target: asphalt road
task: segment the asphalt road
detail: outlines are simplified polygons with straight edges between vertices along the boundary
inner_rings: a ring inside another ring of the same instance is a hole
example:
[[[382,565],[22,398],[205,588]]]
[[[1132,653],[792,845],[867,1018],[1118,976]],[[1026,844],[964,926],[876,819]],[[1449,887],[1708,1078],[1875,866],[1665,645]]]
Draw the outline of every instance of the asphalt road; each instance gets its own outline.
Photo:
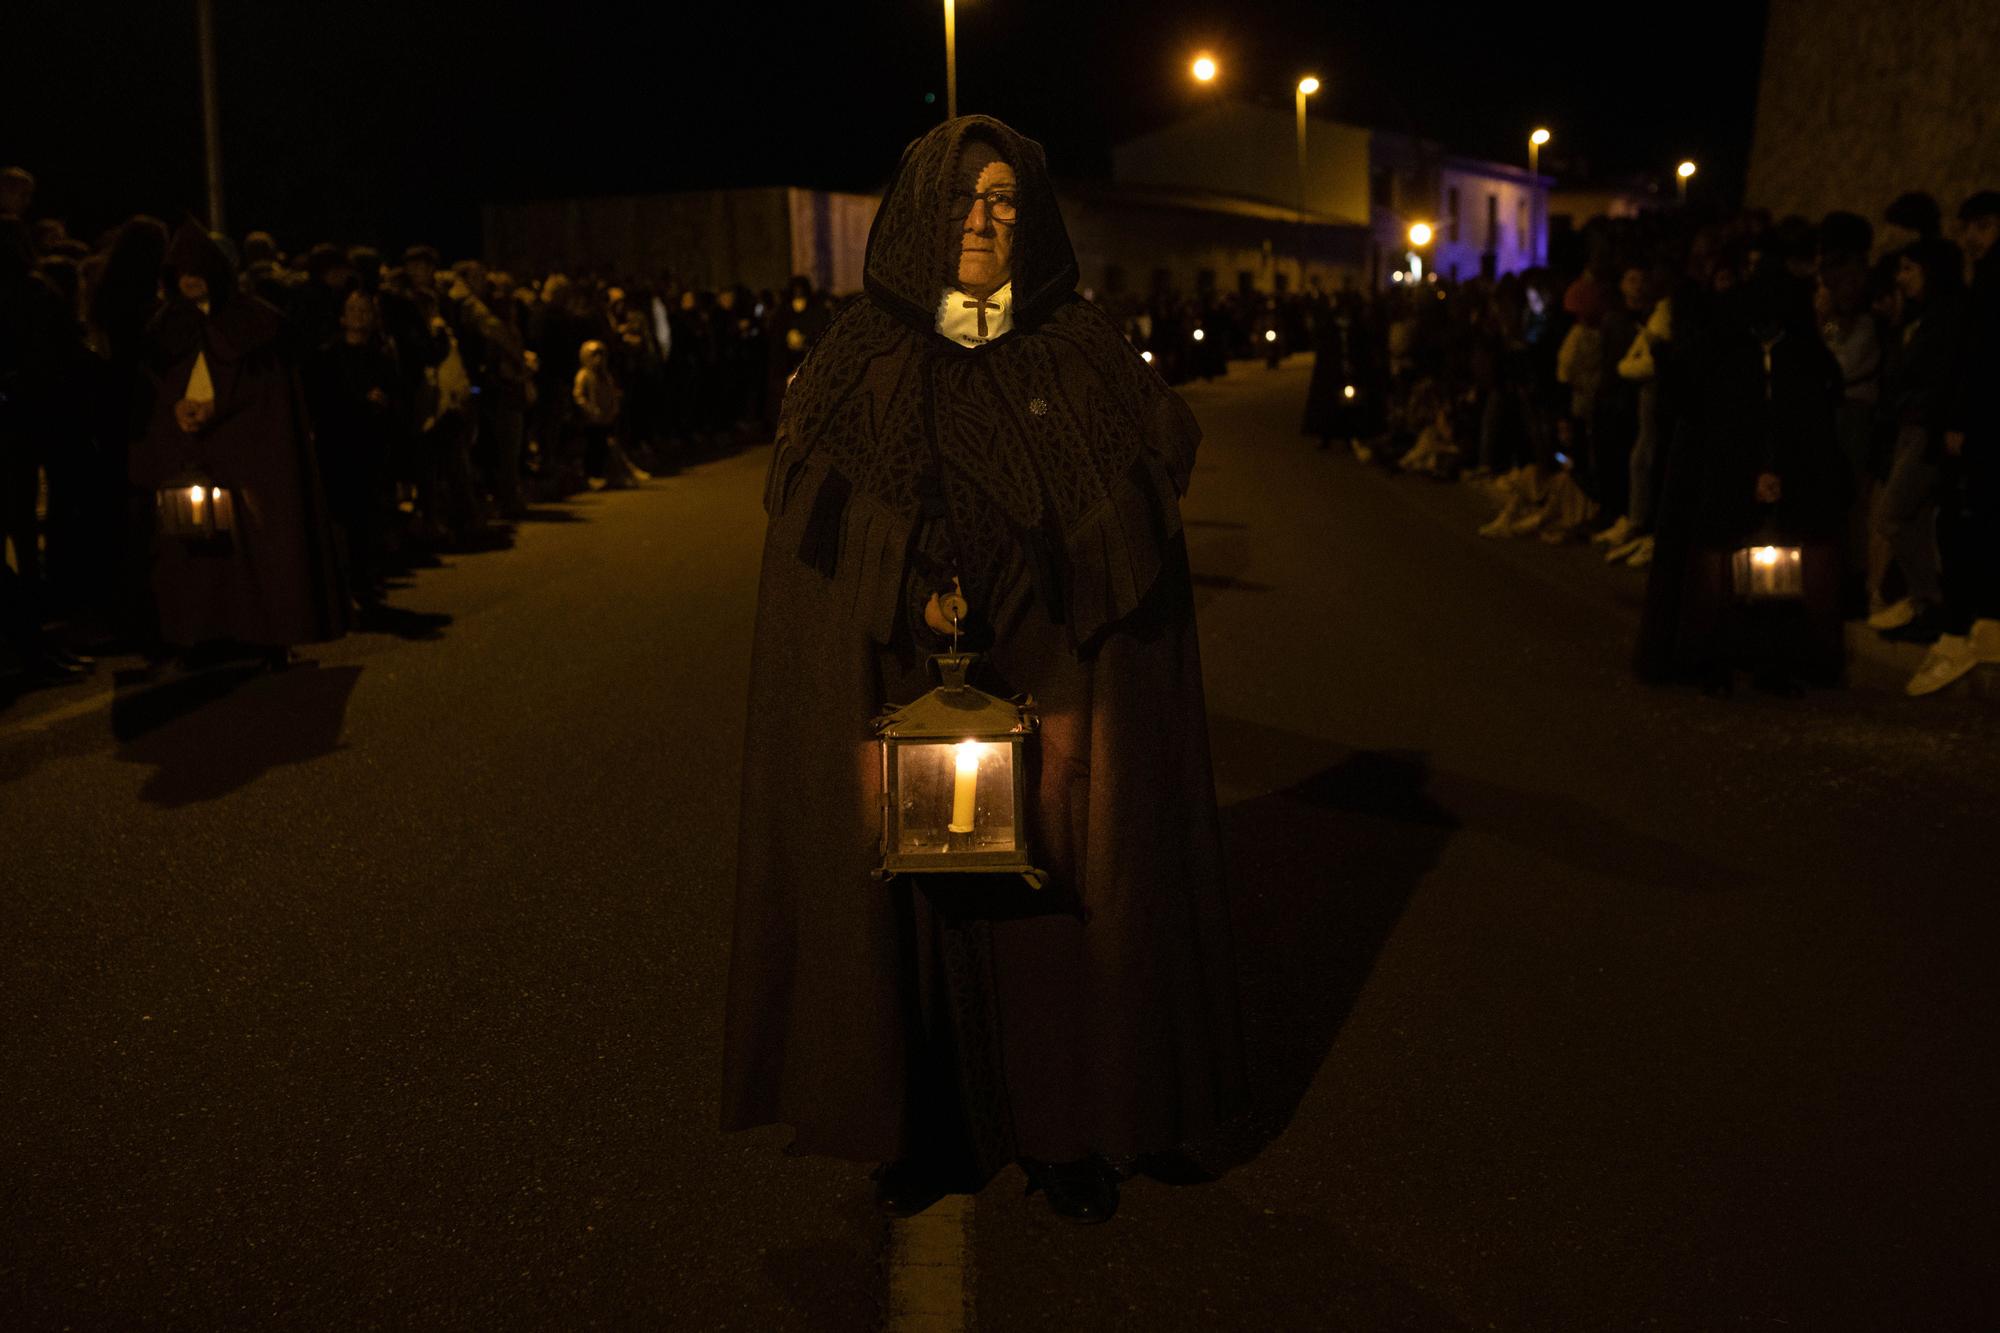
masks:
[[[1260,1120],[1199,1154],[1221,1179],[1187,1186],[1135,1179],[1111,1226],[1070,1229],[1003,1174],[972,1209],[972,1309],[979,1328],[1987,1328],[1996,1301],[1994,819],[2000,774],[1990,682],[1909,702],[1889,669],[1862,663],[1854,689],[1793,700],[1650,691],[1626,673],[1639,579],[1575,551],[1478,539],[1479,496],[1320,454],[1294,434],[1306,368],[1302,359],[1188,391],[1209,435],[1187,507]],[[884,1315],[883,1235],[861,1170],[786,1154],[779,1130],[725,1138],[713,1131],[744,691],[765,450],[543,511],[505,552],[453,558],[396,594],[405,633],[356,635],[281,677],[212,673],[147,689],[99,683],[27,696],[0,713],[0,1191],[0,1327],[870,1328]]]

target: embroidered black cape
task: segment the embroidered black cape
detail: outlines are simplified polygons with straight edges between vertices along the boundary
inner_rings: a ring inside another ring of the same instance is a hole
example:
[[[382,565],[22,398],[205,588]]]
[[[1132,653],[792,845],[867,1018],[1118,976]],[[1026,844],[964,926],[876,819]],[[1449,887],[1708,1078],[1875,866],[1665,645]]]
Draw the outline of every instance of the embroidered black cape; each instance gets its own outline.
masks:
[[[801,1151],[888,1161],[955,1139],[986,1172],[1018,1154],[1067,1161],[1092,1150],[1121,1155],[1183,1143],[1243,1108],[1244,1079],[1198,650],[1178,498],[1188,482],[1199,432],[1190,413],[1095,307],[1075,297],[1077,269],[1039,147],[988,117],[961,117],[907,148],[869,237],[865,292],[817,342],[786,398],[771,464],[746,748],[722,1115],[725,1128],[790,1123]],[[880,774],[870,720],[932,687],[925,655],[941,646],[921,622],[923,600],[957,575],[971,600],[993,692],[1033,694],[1043,719],[1029,785],[1037,863],[1053,876],[1047,890],[974,877],[877,882]],[[1015,167],[1021,196],[1013,252],[1014,327],[985,346],[966,348],[935,333],[935,312],[954,275],[963,205],[960,155],[977,138]]]

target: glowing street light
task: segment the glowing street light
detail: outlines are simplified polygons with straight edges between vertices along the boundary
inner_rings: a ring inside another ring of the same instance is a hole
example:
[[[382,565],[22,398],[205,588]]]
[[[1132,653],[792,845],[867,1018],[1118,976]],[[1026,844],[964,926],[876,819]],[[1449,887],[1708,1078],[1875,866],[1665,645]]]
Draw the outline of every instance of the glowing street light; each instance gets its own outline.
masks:
[[[1681,204],[1685,204],[1687,196],[1688,182],[1697,170],[1696,164],[1691,160],[1683,160],[1676,169],[1678,199]]]
[[[1297,90],[1301,96],[1311,96],[1320,90],[1320,82],[1316,77],[1306,76],[1299,82]]]
[[[1197,81],[1205,83],[1212,82],[1217,74],[1217,65],[1213,58],[1206,54],[1202,54],[1193,61],[1192,68],[1192,75]]]
[[[1529,137],[1529,162],[1531,175],[1538,175],[1538,156],[1540,148],[1550,142],[1551,136],[1550,131],[1545,128],[1536,128]]]
[[[1411,225],[1408,232],[1408,238],[1412,247],[1420,249],[1430,244],[1434,235],[1434,231],[1431,225],[1425,222],[1416,222]]]
[[[1541,263],[1542,205],[1542,191],[1539,178],[1538,157],[1540,148],[1550,141],[1552,135],[1546,127],[1536,127],[1529,137],[1529,162],[1531,179],[1529,186],[1534,214],[1532,235],[1529,239],[1535,264]]]

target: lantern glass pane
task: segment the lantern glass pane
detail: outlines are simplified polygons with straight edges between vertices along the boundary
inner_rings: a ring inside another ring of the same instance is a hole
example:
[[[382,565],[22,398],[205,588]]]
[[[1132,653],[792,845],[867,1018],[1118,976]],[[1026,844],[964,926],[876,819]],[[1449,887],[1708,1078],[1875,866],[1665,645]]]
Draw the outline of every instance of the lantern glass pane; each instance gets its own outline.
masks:
[[[1799,547],[1759,545],[1735,551],[1733,562],[1733,581],[1737,595],[1750,599],[1797,598],[1803,595],[1802,551]]]
[[[1015,850],[1016,826],[1013,743],[968,742],[898,743],[894,770],[897,842],[895,851],[905,856]]]

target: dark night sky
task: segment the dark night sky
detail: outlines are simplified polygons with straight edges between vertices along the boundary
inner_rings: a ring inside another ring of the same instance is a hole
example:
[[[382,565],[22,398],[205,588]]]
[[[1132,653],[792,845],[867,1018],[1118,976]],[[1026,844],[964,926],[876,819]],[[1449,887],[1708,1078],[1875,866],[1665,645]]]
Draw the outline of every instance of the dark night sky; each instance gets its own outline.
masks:
[[[421,237],[462,253],[476,246],[479,202],[509,198],[777,183],[876,188],[903,145],[942,115],[943,50],[940,0],[711,0],[638,6],[402,0],[217,0],[230,226],[272,228],[288,249],[331,238],[398,244]],[[1201,96],[1185,72],[1194,49],[1206,46],[1223,61],[1231,93],[1289,103],[1291,83],[1308,68],[1328,82],[1319,111],[1389,129],[1415,128],[1466,154],[1522,160],[1528,127],[1547,122],[1558,138],[1545,168],[1582,158],[1597,176],[1666,169],[1683,154],[1704,162],[1700,186],[1723,198],[1739,190],[1749,145],[1764,16],[1763,0],[1693,0],[1667,8],[1593,4],[1302,3],[1297,0],[959,0],[961,109],[996,114],[1046,144],[1059,176],[1104,175],[1115,140],[1170,120]],[[139,208],[170,217],[201,205],[200,113],[192,0],[9,0],[0,91],[0,162],[27,165],[42,182],[37,211],[68,217],[84,235]],[[1657,30],[1615,28],[1649,16]]]

